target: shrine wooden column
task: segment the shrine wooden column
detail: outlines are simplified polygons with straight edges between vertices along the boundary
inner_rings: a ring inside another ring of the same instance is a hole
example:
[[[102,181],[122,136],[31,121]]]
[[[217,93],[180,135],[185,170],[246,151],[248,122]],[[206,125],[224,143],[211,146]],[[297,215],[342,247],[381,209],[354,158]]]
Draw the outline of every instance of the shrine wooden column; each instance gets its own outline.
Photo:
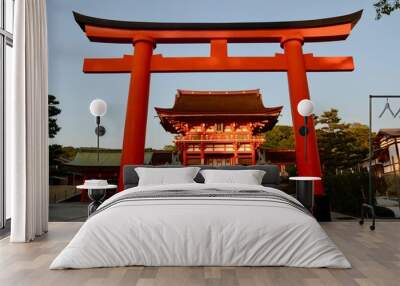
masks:
[[[204,165],[205,163],[205,146],[204,142],[205,138],[206,128],[204,123],[201,124],[201,129],[200,140],[201,140],[199,144],[200,152],[200,165]]]
[[[187,144],[183,143],[182,146],[182,157],[183,165],[186,166],[187,166],[187,156],[188,148]]]
[[[234,158],[234,164],[238,164],[239,160],[238,162],[238,149],[239,143],[235,140],[234,144],[233,142],[234,155],[233,160]],[[235,136],[236,137],[237,137],[236,133]]]
[[[256,147],[254,143],[252,143],[250,144],[251,150],[251,159],[252,165],[256,165]]]
[[[292,117],[296,146],[296,164],[299,177],[300,176],[313,176],[322,177],[316,135],[313,118],[309,118],[308,123],[308,133],[307,137],[302,137],[299,131],[300,127],[304,125],[304,118],[297,112],[297,105],[301,100],[310,98],[305,64],[303,52],[302,48],[303,40],[301,37],[294,36],[292,37],[284,38],[281,43],[281,45],[284,49],[287,62],[287,71],[291,108]],[[321,184],[319,180],[319,184],[315,184],[315,194],[319,195],[323,194],[322,182]],[[307,158],[304,157],[304,148],[305,138],[307,138]]]
[[[123,166],[130,164],[144,164],[144,154],[146,134],[146,128],[148,108],[149,92],[151,72],[150,71],[152,54],[155,43],[151,38],[145,37],[138,37],[133,40],[134,49],[133,64],[134,69],[132,69],[126,113],[123,143],[121,162],[120,166],[119,187],[120,192],[123,188]]]
[[[202,141],[199,145],[200,151],[200,165],[204,165],[205,163],[205,147],[203,142]],[[200,136],[203,137],[203,135]]]

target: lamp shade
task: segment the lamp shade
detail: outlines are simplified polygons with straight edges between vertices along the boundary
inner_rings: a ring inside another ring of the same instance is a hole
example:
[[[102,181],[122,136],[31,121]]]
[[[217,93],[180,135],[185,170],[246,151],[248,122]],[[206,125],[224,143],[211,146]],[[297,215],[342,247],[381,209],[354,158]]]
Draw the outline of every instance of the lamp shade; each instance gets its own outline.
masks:
[[[302,99],[297,106],[298,113],[304,117],[312,115],[314,110],[314,104],[311,100],[307,99]]]
[[[101,99],[94,99],[90,104],[90,113],[94,116],[103,116],[106,114],[107,110],[107,105],[105,101]]]

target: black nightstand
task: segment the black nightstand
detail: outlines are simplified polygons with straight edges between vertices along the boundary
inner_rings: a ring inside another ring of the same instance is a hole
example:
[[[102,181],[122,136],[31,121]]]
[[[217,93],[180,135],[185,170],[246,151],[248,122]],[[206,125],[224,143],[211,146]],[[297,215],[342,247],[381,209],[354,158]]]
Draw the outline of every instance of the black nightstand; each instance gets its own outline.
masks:
[[[314,181],[318,181],[322,178],[318,177],[296,176],[298,177],[290,177],[289,180],[296,181],[296,196],[297,200],[301,202],[306,208],[312,212],[313,211],[314,203]]]
[[[100,205],[103,201],[106,195],[107,190],[115,189],[118,187],[115,185],[95,186],[84,185],[80,185],[76,187],[79,189],[85,189],[89,192],[88,193],[89,198],[93,201],[89,204],[88,209],[88,216],[89,216],[94,212],[95,212]]]

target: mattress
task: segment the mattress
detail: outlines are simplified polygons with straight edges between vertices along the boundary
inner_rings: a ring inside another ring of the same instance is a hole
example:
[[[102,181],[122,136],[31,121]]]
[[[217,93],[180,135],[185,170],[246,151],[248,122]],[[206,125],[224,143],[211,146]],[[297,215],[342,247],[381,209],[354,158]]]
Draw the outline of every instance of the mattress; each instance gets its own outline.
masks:
[[[235,184],[194,184],[183,184],[135,187],[121,192],[106,200],[84,224],[75,236],[50,265],[50,269],[110,267],[141,265],[146,266],[276,266],[311,267],[350,268],[350,263],[327,235],[312,215],[294,198],[277,189],[260,186]]]

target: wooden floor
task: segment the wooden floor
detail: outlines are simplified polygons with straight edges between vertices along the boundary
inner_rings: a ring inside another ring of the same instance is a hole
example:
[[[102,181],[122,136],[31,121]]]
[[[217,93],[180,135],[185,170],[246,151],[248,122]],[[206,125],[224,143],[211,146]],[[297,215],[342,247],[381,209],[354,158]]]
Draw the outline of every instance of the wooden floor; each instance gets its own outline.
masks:
[[[48,270],[48,266],[54,258],[62,249],[72,237],[82,224],[78,222],[68,223],[50,223],[50,231],[46,236],[34,242],[27,244],[10,244],[7,238],[0,241],[0,286],[35,285],[70,286],[93,285],[165,285],[169,286],[190,285],[249,285],[253,286],[270,285],[380,285],[385,286],[400,285],[400,222],[378,222],[376,231],[372,232],[368,229],[368,225],[359,226],[355,220],[350,222],[338,222],[324,223],[323,227],[344,253],[352,264],[353,268],[348,270],[332,269],[311,269],[280,267],[134,267],[79,270]]]

